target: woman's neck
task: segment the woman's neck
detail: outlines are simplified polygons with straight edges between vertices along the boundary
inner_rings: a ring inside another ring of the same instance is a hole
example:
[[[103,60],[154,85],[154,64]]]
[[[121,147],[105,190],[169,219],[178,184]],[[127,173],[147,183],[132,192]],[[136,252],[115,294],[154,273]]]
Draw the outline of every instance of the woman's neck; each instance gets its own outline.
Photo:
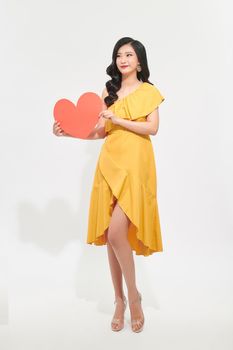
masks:
[[[138,85],[140,82],[135,75],[133,76],[122,77],[121,86],[123,88],[133,87]]]

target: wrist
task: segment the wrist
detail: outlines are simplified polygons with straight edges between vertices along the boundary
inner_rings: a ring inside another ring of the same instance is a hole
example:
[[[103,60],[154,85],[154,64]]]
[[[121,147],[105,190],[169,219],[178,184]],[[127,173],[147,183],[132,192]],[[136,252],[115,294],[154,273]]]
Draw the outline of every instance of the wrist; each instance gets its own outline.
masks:
[[[116,116],[115,118],[114,116],[114,120],[113,123],[117,125],[119,125],[119,122],[121,118],[120,118]]]

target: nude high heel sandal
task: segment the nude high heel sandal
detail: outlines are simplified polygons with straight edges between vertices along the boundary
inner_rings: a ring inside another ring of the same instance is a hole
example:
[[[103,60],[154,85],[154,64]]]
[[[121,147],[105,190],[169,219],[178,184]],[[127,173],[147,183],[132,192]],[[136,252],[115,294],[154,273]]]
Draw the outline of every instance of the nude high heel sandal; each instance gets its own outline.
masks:
[[[137,333],[142,331],[143,330],[145,321],[143,312],[141,313],[143,314],[142,318],[136,319],[131,319],[131,327],[132,331]],[[141,293],[138,292],[138,296],[135,300],[130,303],[130,305],[133,303],[140,302],[141,305],[142,298]],[[141,326],[136,328],[135,327],[136,325]]]
[[[122,318],[113,318],[111,323],[111,327],[112,331],[119,331],[124,328],[124,315],[122,320]],[[124,312],[125,312],[127,304],[127,300],[125,296],[124,296],[123,300],[121,298],[121,302],[123,301],[124,305]],[[114,303],[115,304],[120,301],[115,300]],[[113,325],[114,325],[117,324],[117,327],[113,327]]]

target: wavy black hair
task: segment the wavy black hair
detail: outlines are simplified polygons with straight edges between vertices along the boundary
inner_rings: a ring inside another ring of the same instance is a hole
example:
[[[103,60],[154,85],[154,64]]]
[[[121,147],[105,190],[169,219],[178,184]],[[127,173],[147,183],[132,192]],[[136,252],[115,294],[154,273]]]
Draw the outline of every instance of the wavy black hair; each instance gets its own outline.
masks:
[[[104,101],[107,106],[108,107],[114,103],[118,98],[116,92],[121,88],[122,75],[118,69],[116,63],[117,54],[120,47],[126,44],[130,44],[133,48],[136,54],[141,67],[141,71],[137,73],[137,78],[143,82],[147,82],[153,85],[148,79],[150,74],[148,67],[146,51],[144,45],[139,41],[129,37],[123,37],[117,41],[114,47],[112,55],[112,63],[106,68],[106,73],[112,78],[106,82],[106,88],[108,92],[108,96],[104,97]]]

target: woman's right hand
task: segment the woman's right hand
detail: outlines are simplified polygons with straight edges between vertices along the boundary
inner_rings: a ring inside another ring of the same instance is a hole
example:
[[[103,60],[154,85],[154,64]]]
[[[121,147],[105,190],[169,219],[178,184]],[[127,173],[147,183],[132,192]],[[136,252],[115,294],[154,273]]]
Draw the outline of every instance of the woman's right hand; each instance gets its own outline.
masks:
[[[53,133],[57,136],[69,136],[68,134],[64,132],[64,130],[60,127],[60,123],[56,121],[55,121],[53,125]]]

